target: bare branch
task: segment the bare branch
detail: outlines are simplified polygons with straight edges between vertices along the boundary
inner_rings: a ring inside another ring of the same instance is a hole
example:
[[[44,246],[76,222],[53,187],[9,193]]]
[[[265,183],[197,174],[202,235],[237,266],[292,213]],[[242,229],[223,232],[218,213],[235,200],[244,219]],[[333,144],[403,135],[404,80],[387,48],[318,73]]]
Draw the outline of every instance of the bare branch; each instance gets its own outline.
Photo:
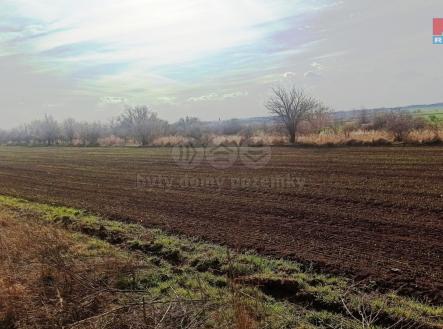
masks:
[[[277,116],[284,125],[288,132],[291,143],[295,143],[295,140],[299,123],[304,120],[309,120],[315,112],[324,107],[314,98],[306,95],[303,90],[294,87],[286,88],[280,86],[272,88],[273,95],[270,97],[265,105],[269,112]]]

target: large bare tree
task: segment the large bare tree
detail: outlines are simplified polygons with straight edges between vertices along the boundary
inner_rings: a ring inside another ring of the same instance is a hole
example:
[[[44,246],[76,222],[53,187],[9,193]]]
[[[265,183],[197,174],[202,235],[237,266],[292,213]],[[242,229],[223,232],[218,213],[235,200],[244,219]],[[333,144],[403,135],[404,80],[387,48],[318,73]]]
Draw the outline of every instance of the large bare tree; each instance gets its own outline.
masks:
[[[269,112],[277,116],[284,125],[289,135],[291,143],[295,143],[297,131],[299,123],[305,120],[309,120],[316,113],[324,108],[317,100],[310,96],[306,95],[304,91],[293,86],[286,88],[282,86],[279,86],[272,89],[272,96],[267,100],[266,107]]]
[[[158,118],[156,113],[150,111],[147,106],[134,106],[126,109],[124,113],[119,116],[118,120],[122,130],[132,137],[143,146],[149,145],[153,140],[157,135],[158,137],[165,128],[168,123]]]

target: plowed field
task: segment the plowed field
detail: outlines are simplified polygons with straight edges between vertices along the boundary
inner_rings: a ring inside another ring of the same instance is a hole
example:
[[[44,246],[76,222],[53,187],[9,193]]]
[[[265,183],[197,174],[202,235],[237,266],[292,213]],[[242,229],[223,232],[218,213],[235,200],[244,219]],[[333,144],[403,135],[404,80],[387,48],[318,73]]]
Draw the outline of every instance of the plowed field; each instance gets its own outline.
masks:
[[[436,302],[443,301],[443,148],[424,147],[300,149],[296,148],[273,148],[271,161],[262,169],[250,169],[238,161],[227,169],[216,169],[204,162],[192,170],[180,168],[174,161],[168,148],[139,149],[129,148],[26,148],[0,147],[0,193],[42,202],[66,205],[85,209],[116,219],[139,222],[175,233],[198,237],[240,249],[254,249],[260,253],[294,259],[326,271],[345,273],[356,278],[375,282],[381,287],[395,288],[408,295],[425,296]]]

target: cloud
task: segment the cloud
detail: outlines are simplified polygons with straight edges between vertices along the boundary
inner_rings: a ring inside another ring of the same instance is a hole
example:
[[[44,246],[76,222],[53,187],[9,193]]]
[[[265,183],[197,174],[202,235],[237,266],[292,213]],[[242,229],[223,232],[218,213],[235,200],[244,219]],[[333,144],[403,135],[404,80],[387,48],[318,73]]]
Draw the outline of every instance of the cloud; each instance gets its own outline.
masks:
[[[189,97],[187,101],[190,102],[197,102],[212,101],[217,100],[219,99],[219,95],[216,93],[211,93],[209,94],[200,96],[196,97],[197,96]]]
[[[161,96],[156,98],[157,102],[161,104],[174,105],[176,104],[176,97],[172,96]]]
[[[63,56],[79,62],[96,61],[140,61],[151,66],[167,65],[181,63],[246,44],[250,44],[262,39],[279,26],[270,24],[285,18],[311,10],[317,10],[317,6],[308,6],[300,0],[296,1],[299,5],[288,5],[284,0],[271,0],[242,1],[228,0],[221,2],[209,2],[205,0],[195,0],[184,2],[177,0],[130,0],[122,2],[118,0],[93,0],[86,2],[73,2],[69,0],[50,0],[42,1],[26,0],[6,1],[6,5],[0,5],[0,13],[4,7],[5,12],[14,10],[17,14],[13,18],[14,23],[19,25],[31,19],[37,23],[31,24],[24,23],[20,30],[27,35],[46,33],[38,38],[29,41],[22,50]],[[106,45],[111,51],[104,51],[99,47],[91,47],[94,43]],[[245,11],[249,15],[241,15]],[[6,14],[0,14],[1,19]]]
[[[221,97],[221,99],[226,99],[240,97],[247,96],[248,94],[248,92],[232,92],[234,93],[223,94]]]
[[[65,94],[74,93],[89,100],[100,99],[100,104],[118,104],[128,101],[163,106],[210,101],[223,101],[246,96],[247,92],[237,91],[258,83],[261,76],[281,75],[289,58],[306,50],[305,45],[312,41],[304,37],[305,32],[298,32],[296,42],[286,40],[298,26],[310,25],[304,21],[304,14],[321,12],[332,0],[234,0],[218,1],[196,0],[183,1],[179,0],[92,0],[88,1],[54,0],[2,0],[0,4],[0,62],[5,55],[18,56],[25,61],[31,71],[37,71],[48,77],[57,76],[73,85]],[[207,90],[235,90],[227,93],[206,93]],[[117,95],[124,100],[109,98],[101,99],[103,95]],[[68,99],[66,108],[70,108]]]
[[[312,62],[310,65],[311,68],[313,68],[313,70],[310,70],[304,73],[304,77],[308,79],[318,79],[322,76],[322,72],[324,69],[324,65],[318,62]]]
[[[311,62],[311,67],[317,70],[318,71],[324,70],[322,69],[324,68],[323,65],[317,62],[313,62],[312,64]]]
[[[178,116],[199,115],[206,119],[236,116],[252,116],[264,114],[263,100],[271,85],[293,79],[296,83],[310,88],[328,104],[341,109],[362,106],[388,106],[414,102],[420,103],[441,101],[441,77],[435,67],[442,54],[429,40],[432,18],[441,0],[418,1],[412,0],[370,1],[304,0],[229,0],[219,1],[197,0],[95,0],[83,1],[61,0],[0,0],[0,81],[3,89],[0,99],[1,125],[12,125],[39,116],[49,110],[43,104],[63,104],[50,110],[63,116],[77,116],[81,119],[97,119],[105,115],[92,117],[98,105],[113,116],[127,102],[152,105],[158,113],[174,121]],[[402,78],[411,67],[421,74],[410,79]],[[406,25],[393,24],[392,16],[411,23]],[[396,36],[387,40],[386,35]]]
[[[105,97],[101,97],[100,99],[100,103],[105,104],[124,104],[128,102],[128,100],[124,97],[107,96]]]
[[[285,72],[283,75],[283,76],[285,79],[289,79],[295,77],[296,75],[296,73],[292,72]]]
[[[238,91],[236,92],[229,93],[223,94],[211,93],[206,95],[195,97],[189,97],[187,101],[190,102],[197,102],[216,101],[220,101],[239,97],[243,97],[248,95],[248,92]]]

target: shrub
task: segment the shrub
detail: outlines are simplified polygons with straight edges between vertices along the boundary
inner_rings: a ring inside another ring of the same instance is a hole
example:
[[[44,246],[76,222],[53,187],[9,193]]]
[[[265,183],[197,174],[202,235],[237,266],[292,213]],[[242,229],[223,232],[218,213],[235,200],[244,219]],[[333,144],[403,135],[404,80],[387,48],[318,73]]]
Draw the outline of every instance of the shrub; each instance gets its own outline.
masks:
[[[394,137],[394,141],[401,142],[405,141],[409,135],[413,130],[422,130],[426,127],[426,123],[424,119],[419,117],[418,118],[413,116],[409,113],[397,110],[385,113],[378,115],[373,119],[372,128],[376,130],[385,130],[391,133]]]

